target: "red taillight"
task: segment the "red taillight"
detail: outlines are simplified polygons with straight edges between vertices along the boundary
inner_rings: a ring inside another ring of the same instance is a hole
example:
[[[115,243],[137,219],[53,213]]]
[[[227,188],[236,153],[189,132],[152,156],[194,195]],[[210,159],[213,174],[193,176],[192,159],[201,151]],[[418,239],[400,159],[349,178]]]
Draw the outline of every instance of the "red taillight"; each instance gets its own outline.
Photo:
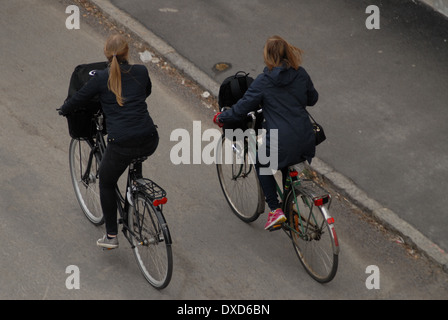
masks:
[[[289,177],[294,177],[298,176],[298,172],[294,170],[295,171],[290,171],[289,175],[291,176]]]
[[[328,195],[323,197],[318,198],[314,198],[313,201],[315,206],[321,206],[329,202],[329,197]]]
[[[153,205],[157,207],[157,206],[162,205],[167,203],[167,199],[166,197],[162,197],[164,198],[154,200],[153,203]]]

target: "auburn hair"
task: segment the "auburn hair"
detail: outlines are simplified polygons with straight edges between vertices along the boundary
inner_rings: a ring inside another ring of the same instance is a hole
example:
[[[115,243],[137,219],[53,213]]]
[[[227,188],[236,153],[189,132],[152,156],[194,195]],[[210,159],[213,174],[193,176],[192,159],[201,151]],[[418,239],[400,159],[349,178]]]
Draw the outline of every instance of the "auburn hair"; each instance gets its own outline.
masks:
[[[114,34],[109,37],[106,42],[104,49],[104,53],[110,64],[110,69],[108,83],[108,89],[115,94],[117,102],[120,106],[124,106],[124,99],[122,95],[121,70],[119,64],[128,60],[129,51],[129,47],[127,42],[124,37],[118,34]]]
[[[276,35],[269,38],[266,42],[264,49],[264,61],[269,70],[271,70],[275,67],[285,66],[288,68],[293,68],[296,70],[299,68],[302,62],[302,50],[290,44],[284,39],[281,37]]]

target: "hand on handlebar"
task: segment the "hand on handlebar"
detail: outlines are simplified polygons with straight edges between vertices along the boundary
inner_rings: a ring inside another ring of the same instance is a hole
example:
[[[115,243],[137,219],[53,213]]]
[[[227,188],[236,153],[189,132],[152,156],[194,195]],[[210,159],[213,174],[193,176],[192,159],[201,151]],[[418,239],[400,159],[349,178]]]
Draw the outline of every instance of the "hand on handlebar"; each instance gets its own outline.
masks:
[[[219,120],[219,115],[223,112],[219,112],[215,114],[213,118],[213,122],[221,128],[222,128],[224,124]]]
[[[61,116],[65,116],[63,117],[67,116],[67,113],[64,113],[62,109],[62,107],[59,108],[55,110],[59,112],[57,113]]]

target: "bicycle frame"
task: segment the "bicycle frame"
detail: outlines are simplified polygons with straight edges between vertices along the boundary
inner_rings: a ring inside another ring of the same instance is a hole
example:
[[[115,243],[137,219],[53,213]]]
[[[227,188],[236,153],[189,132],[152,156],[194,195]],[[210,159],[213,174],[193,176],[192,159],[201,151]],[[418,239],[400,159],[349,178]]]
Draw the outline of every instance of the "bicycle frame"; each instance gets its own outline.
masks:
[[[269,228],[269,232],[282,229],[291,240],[295,251],[301,263],[307,272],[312,278],[321,283],[326,283],[332,280],[336,274],[338,265],[339,245],[334,226],[334,219],[328,214],[332,199],[330,193],[310,179],[303,179],[299,177],[294,165],[287,169],[289,175],[282,180],[281,187],[275,179],[277,193],[280,197],[282,202],[281,208],[286,216],[286,221]],[[246,155],[252,150],[259,150],[250,147],[256,146],[261,137],[248,136],[240,144],[230,141],[234,158],[238,155],[243,162],[236,165],[227,166],[225,173],[218,163],[218,176],[226,199],[235,214],[246,223],[255,221],[265,208],[264,195],[258,197],[258,213],[253,213],[256,206],[252,202],[247,211],[245,206],[236,206],[233,200],[240,201],[240,195],[234,192],[241,186],[232,183],[240,178],[245,178],[245,172],[249,169],[248,165],[258,165],[254,163],[248,163],[249,159],[254,160]],[[242,192],[246,195],[247,185],[243,185]],[[258,189],[261,189],[259,179],[257,179]],[[220,145],[224,145],[224,141]],[[251,196],[253,200],[253,192]]]
[[[126,190],[125,191],[126,196],[124,198],[117,185],[116,187],[117,199],[117,204],[120,216],[121,217],[120,222],[123,226],[122,232],[131,245],[133,250],[135,246],[133,243],[132,238],[136,239],[141,239],[142,237],[131,230],[128,224],[128,216],[130,207],[134,207],[135,203],[134,194],[141,192],[145,194],[145,195],[155,208],[155,213],[158,217],[158,220],[166,221],[163,216],[162,211],[159,206],[167,203],[166,192],[152,181],[148,179],[136,179],[135,175],[136,171],[134,167],[136,163],[131,163],[128,170]],[[164,241],[171,246],[172,240],[170,234],[167,230],[166,224],[161,226],[161,231],[164,235]],[[137,224],[138,230],[142,230],[143,226],[143,220],[137,219]],[[139,159],[143,162],[146,158],[146,157]],[[140,241],[139,245],[144,245],[144,243]],[[133,237],[130,237],[127,233],[128,232]],[[150,222],[155,225],[154,221]]]
[[[321,188],[319,194],[308,190],[306,187],[302,186],[301,179],[298,178],[298,173],[293,166],[289,168],[289,174],[286,179],[286,184],[289,185],[289,191],[283,190],[276,181],[276,189],[278,194],[282,200],[282,210],[285,211],[286,199],[289,192],[292,193],[295,207],[298,213],[298,222],[300,226],[300,232],[291,228],[288,224],[284,223],[280,225],[272,227],[271,231],[277,230],[283,228],[290,238],[291,236],[286,230],[299,234],[302,239],[305,238],[308,231],[304,225],[303,221],[303,217],[305,217],[305,213],[301,213],[298,203],[296,189],[300,190],[304,196],[302,201],[306,202],[306,206],[309,210],[308,220],[314,221],[314,223],[317,227],[318,222],[314,215],[313,210],[313,206],[324,207],[322,206],[328,203],[327,209],[331,206],[331,196],[328,191]],[[322,229],[323,223],[327,222],[331,227],[333,234],[332,236],[336,239],[334,229],[333,227],[334,219],[330,217],[326,210],[322,210],[322,211],[326,220],[317,228]],[[256,145],[258,141],[246,138],[244,142],[243,148],[246,154],[250,144]],[[244,166],[247,164],[247,159],[244,159],[244,164],[239,166],[239,172],[233,172],[234,179],[239,178],[242,174]],[[252,112],[247,115],[254,120],[255,118],[255,112]],[[262,212],[264,209],[264,200],[259,200],[263,203],[259,206]],[[310,203],[310,199],[312,199],[312,203]],[[339,249],[335,248],[335,252]]]
[[[318,223],[314,215],[313,210],[313,206],[322,206],[328,203],[328,209],[331,205],[331,201],[332,199],[330,195],[326,190],[322,189],[322,194],[320,195],[310,192],[303,187],[301,181],[298,177],[298,172],[294,169],[290,167],[288,176],[286,179],[286,184],[290,186],[288,191],[283,192],[278,183],[276,181],[276,188],[278,194],[282,200],[283,206],[282,210],[285,210],[286,200],[288,193],[289,192],[293,194],[293,201],[298,214],[298,225],[300,225],[300,232],[292,228],[288,224],[284,224],[275,229],[275,230],[281,227],[297,234],[302,238],[306,237],[308,233],[303,223],[302,214],[304,217],[306,213],[300,212],[296,191],[297,188],[306,196],[301,198],[309,209],[308,220],[313,220],[316,226]],[[334,223],[334,219],[329,216],[326,210],[322,210],[325,216],[325,221]],[[309,199],[312,199],[314,203],[310,203]],[[317,227],[322,228],[322,225]]]

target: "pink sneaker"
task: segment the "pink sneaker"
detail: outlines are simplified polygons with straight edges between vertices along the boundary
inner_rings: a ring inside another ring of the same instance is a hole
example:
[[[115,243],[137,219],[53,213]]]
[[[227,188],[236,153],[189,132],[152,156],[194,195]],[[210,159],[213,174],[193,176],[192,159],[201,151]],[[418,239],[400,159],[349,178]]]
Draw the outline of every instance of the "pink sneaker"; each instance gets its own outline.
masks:
[[[274,226],[282,223],[286,221],[286,217],[281,209],[276,209],[275,211],[269,212],[267,222],[265,226],[265,230],[267,230]]]

